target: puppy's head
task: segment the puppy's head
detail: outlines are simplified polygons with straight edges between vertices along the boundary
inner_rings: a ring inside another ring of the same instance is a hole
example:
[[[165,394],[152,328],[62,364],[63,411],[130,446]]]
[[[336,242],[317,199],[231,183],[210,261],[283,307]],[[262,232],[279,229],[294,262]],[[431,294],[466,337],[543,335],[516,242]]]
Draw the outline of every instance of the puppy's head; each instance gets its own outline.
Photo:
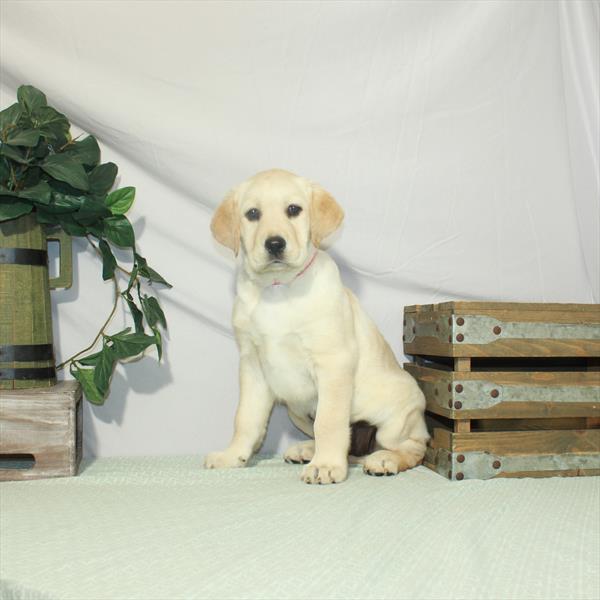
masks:
[[[236,256],[241,248],[247,268],[254,273],[263,273],[298,270],[306,261],[313,246],[318,247],[322,239],[337,229],[343,220],[343,211],[331,195],[319,186],[284,170],[270,170],[258,174],[244,182],[227,195],[215,212],[211,224],[211,229],[216,240],[232,249]]]

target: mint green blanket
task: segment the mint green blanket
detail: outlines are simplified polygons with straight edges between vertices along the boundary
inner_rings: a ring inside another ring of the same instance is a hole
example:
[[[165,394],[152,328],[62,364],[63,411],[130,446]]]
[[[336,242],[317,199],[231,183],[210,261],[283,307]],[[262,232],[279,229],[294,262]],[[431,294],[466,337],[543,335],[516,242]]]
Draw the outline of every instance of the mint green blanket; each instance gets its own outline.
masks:
[[[376,478],[363,475],[358,466],[352,466],[348,482],[333,486],[308,486],[299,481],[301,466],[286,465],[280,458],[262,459],[244,470],[202,471],[200,457],[100,459],[86,465],[78,478],[0,484],[0,597],[5,600],[40,599],[102,600],[107,599],[428,599],[598,599],[600,595],[600,478],[567,478],[449,482],[421,466],[396,477]]]

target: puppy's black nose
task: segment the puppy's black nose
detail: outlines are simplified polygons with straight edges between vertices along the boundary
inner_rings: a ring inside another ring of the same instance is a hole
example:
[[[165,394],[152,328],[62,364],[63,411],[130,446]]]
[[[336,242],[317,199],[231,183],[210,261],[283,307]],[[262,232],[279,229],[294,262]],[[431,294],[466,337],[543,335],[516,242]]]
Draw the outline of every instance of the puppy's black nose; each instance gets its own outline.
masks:
[[[286,240],[280,236],[273,236],[266,239],[265,243],[265,247],[269,254],[273,256],[280,255],[284,250],[286,246]]]

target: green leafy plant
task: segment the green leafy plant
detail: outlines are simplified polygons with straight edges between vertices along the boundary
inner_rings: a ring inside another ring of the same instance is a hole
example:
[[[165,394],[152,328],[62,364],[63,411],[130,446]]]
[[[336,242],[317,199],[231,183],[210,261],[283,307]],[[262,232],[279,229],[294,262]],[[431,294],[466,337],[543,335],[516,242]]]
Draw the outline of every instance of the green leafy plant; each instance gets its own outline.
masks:
[[[150,346],[155,346],[160,360],[162,355],[162,339],[160,328],[166,329],[166,318],[157,298],[147,292],[156,284],[171,287],[163,277],[149,266],[145,258],[137,252],[134,231],[126,215],[134,200],[136,188],[128,187],[112,190],[118,170],[114,162],[101,163],[98,143],[92,135],[74,140],[70,133],[71,125],[65,116],[47,104],[46,96],[33,86],[25,85],[18,89],[18,102],[0,112],[0,223],[34,212],[39,223],[59,226],[72,236],[85,237],[102,260],[102,279],[113,281],[115,293],[112,310],[97,336],[90,345],[59,365],[58,369],[68,366],[72,375],[80,382],[88,401],[102,405],[108,394],[111,376],[118,361],[138,356]],[[134,330],[130,328],[110,335],[106,330],[120,301],[125,303],[132,317]],[[131,272],[118,264],[111,246],[130,249],[132,256]],[[126,288],[121,290],[118,277],[126,277]],[[100,344],[102,349],[94,353],[82,356]]]

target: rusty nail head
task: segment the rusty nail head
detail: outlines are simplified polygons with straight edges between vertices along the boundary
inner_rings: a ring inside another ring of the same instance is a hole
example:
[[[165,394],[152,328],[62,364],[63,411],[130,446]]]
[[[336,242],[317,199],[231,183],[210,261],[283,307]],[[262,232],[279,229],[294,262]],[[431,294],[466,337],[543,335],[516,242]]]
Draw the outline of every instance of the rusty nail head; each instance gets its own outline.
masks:
[[[464,339],[464,335],[462,333],[458,333],[460,334],[457,334],[456,338],[458,342],[462,342]]]
[[[462,463],[465,461],[465,456],[463,454],[459,454],[457,457],[457,462]]]
[[[448,339],[449,342],[452,342],[452,336],[449,336]]]
[[[457,393],[461,393],[463,391],[463,387],[460,383],[455,386],[455,389]]]
[[[448,390],[449,392],[452,391],[452,386],[449,382],[448,386]]]
[[[460,317],[456,321],[459,326],[465,325],[464,324],[464,318]]]
[[[462,403],[460,401],[456,401],[454,404],[454,407],[457,409],[461,409],[462,407]]]
[[[501,462],[497,460],[495,461],[494,461],[492,465],[494,469],[499,469],[501,466]]]
[[[456,475],[456,479],[459,480],[459,481],[464,479],[464,474],[462,472],[458,472]]]
[[[493,329],[494,334],[498,335],[500,334],[502,330],[500,326],[495,326]]]
[[[452,319],[451,316],[448,320],[448,325],[450,325],[451,327],[452,323]]]
[[[493,398],[497,398],[499,395],[499,391],[496,389],[492,389],[490,393],[491,397]]]
[[[452,408],[452,400],[449,400],[448,403],[448,407],[451,408]]]

